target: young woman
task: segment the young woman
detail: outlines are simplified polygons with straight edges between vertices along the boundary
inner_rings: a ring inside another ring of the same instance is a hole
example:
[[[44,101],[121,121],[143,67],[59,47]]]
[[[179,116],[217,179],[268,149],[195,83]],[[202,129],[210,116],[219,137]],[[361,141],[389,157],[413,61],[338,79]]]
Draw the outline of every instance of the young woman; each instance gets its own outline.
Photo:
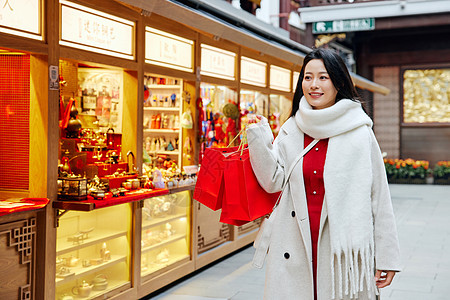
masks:
[[[305,57],[293,101],[291,116],[282,127],[275,141],[266,119],[262,117],[260,122],[251,125],[247,131],[251,163],[259,183],[268,192],[276,192],[284,188],[279,203],[261,230],[253,265],[261,266],[267,253],[265,299],[329,300],[334,299],[375,299],[379,289],[389,285],[400,266],[399,246],[394,215],[381,152],[371,127],[372,122],[363,109],[343,60],[331,50],[315,49]],[[315,139],[320,140],[299,160],[300,153]]]

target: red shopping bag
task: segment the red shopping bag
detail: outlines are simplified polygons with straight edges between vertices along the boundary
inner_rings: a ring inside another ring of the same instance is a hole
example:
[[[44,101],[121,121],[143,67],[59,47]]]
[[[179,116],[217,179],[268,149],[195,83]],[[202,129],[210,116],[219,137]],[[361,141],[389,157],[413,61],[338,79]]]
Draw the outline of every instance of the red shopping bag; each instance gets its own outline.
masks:
[[[196,200],[213,210],[219,210],[222,206],[222,202],[224,186],[223,177],[223,169],[224,165],[223,160],[232,153],[237,151],[238,147],[230,147],[228,148],[207,148],[204,154],[200,170],[198,175],[193,197]]]
[[[223,201],[221,222],[230,224],[237,223],[241,225],[259,218],[267,214],[271,213],[280,193],[267,193],[259,184],[253,171],[250,161],[248,147],[242,151],[236,152],[224,159],[224,189],[225,189]]]

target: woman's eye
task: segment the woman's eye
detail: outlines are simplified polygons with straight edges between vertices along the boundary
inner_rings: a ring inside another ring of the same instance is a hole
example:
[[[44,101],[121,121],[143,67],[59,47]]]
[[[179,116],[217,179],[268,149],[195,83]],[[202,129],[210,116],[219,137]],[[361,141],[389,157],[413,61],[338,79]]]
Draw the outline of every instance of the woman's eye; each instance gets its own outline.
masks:
[[[326,76],[321,76],[320,78],[321,80],[325,80],[329,78]]]
[[[310,80],[311,78],[311,76],[306,76],[305,75],[304,80]]]

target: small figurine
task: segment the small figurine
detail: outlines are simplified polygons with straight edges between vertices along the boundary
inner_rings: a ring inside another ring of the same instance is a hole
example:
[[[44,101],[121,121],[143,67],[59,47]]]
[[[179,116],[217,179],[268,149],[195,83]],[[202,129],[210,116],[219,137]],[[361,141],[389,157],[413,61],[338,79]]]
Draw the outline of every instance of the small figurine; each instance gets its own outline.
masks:
[[[100,250],[100,255],[103,261],[107,261],[111,259],[111,255],[109,250],[107,248],[106,243],[103,243],[103,244]]]

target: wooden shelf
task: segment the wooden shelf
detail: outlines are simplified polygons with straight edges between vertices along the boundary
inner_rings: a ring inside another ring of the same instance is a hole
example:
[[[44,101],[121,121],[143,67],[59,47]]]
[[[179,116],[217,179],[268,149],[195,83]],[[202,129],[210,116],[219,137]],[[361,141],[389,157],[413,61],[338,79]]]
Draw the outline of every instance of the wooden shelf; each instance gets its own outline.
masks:
[[[178,129],[144,129],[144,133],[156,133],[160,134],[169,133],[175,133],[177,134],[181,131]]]
[[[85,300],[94,299],[99,299],[98,297],[107,294],[111,291],[122,288],[130,288],[131,286],[130,282],[129,281],[119,280],[108,280],[108,285],[106,289],[98,291],[93,289],[89,295],[88,297],[80,297],[74,296],[74,299],[81,299]],[[100,298],[100,299],[103,298],[104,300],[105,296],[104,296]],[[59,299],[61,298],[56,298]]]
[[[175,234],[175,235],[168,239],[156,244],[146,247],[142,248],[141,252],[143,253],[148,252],[155,249],[159,248],[177,241],[186,238],[186,234]]]
[[[172,215],[168,216],[164,218],[159,218],[148,221],[144,221],[142,226],[142,230],[149,229],[149,228],[164,224],[165,223],[173,221],[183,217],[187,217],[186,214],[187,213],[178,213],[180,214]]]
[[[154,154],[152,153],[158,154],[173,155],[179,155],[179,151],[178,150],[175,150],[171,151],[148,151],[148,153]]]
[[[74,242],[68,241],[68,237],[60,238],[57,239],[57,256],[83,248],[104,242],[123,236],[127,236],[127,231],[108,230],[102,229],[95,229],[88,233],[88,237],[78,244],[74,244]]]
[[[144,107],[144,111],[164,111],[179,112],[180,110],[180,108],[178,107]]]
[[[149,266],[147,270],[141,272],[141,277],[143,277],[151,274],[161,270],[167,267],[176,263],[184,260],[189,261],[191,255],[185,254],[181,255],[172,255],[168,262],[164,263],[157,264],[157,266],[150,267]]]
[[[188,185],[172,188],[169,189],[169,194],[172,194],[184,191],[193,191],[195,188],[196,184],[192,184]]]
[[[115,255],[111,255],[111,260],[109,260],[98,265],[92,265],[88,267],[80,267],[82,266],[70,268],[75,274],[62,278],[56,277],[56,286],[60,286],[60,285],[78,278],[97,272],[116,264],[120,263],[121,262],[126,262],[126,256]]]
[[[147,87],[150,89],[181,89],[181,85],[148,85]]]
[[[123,204],[150,198],[158,196],[165,195],[169,193],[168,189],[139,189],[126,192],[126,196],[112,197],[112,193],[107,193],[107,196],[103,199],[96,200],[89,196],[88,195],[88,200],[78,201],[63,201],[57,200],[52,202],[53,208],[64,210],[86,211],[90,211],[95,209]]]

